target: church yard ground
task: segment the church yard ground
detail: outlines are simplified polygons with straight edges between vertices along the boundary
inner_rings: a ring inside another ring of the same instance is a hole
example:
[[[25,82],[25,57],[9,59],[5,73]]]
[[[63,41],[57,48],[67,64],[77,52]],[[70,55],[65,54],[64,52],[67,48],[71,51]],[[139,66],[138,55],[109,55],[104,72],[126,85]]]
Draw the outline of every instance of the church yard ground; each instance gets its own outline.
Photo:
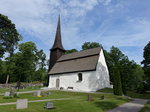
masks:
[[[86,93],[73,92],[59,91],[53,90],[52,92],[51,90],[51,95],[44,97],[37,97],[32,95],[31,93],[27,94],[20,94],[18,99],[25,99],[27,98],[29,101],[36,100],[53,99],[70,98],[71,100],[53,101],[56,108],[56,109],[51,110],[51,112],[88,112],[103,112],[109,110],[127,102],[130,101],[130,100],[125,97],[121,96],[116,96],[112,94],[104,94]],[[46,102],[35,102],[33,103],[29,103],[29,105],[28,109],[18,110],[17,111],[18,112],[27,112],[25,111],[34,112],[45,112],[49,111],[43,108]],[[3,110],[3,112],[16,112],[15,105],[7,105],[5,106],[0,106],[0,110]],[[15,102],[17,99],[18,98],[7,99],[3,99],[4,96],[0,96],[0,103]],[[89,95],[89,94],[93,96],[94,100],[95,101],[87,101],[87,95]],[[103,95],[105,96],[104,100],[100,100],[100,96],[101,96]]]

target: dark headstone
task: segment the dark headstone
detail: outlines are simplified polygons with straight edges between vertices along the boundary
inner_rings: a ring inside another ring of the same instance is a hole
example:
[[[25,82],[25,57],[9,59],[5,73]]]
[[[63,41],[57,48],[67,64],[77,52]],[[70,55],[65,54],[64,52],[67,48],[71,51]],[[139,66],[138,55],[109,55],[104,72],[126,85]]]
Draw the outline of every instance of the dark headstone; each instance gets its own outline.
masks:
[[[104,95],[102,96],[100,96],[100,100],[104,100]]]
[[[44,108],[49,109],[54,109],[54,105],[53,102],[46,102],[45,106],[44,107]]]
[[[93,97],[91,96],[93,95],[88,95],[87,97],[87,101],[94,101]]]

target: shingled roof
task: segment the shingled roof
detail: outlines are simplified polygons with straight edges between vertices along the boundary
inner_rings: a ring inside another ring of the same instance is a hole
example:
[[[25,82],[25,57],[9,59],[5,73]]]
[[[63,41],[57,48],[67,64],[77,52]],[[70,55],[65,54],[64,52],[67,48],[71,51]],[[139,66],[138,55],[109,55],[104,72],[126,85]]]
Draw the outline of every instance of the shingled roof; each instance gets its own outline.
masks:
[[[78,52],[73,53],[64,55],[59,58],[56,63],[51,70],[50,69],[49,75],[53,75],[57,74],[68,73],[76,72],[87,71],[91,71],[96,70],[96,66],[99,58],[99,54],[101,49],[102,48],[98,47],[96,48],[85,50]]]

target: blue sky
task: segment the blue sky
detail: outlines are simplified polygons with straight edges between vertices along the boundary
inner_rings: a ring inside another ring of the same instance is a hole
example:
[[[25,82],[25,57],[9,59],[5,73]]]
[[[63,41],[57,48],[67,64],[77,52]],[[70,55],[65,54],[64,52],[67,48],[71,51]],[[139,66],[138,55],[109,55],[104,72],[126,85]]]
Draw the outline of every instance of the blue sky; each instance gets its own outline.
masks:
[[[49,57],[49,50],[52,46],[54,39],[56,30],[58,15],[61,14],[61,22],[62,36],[63,44],[65,49],[70,49],[75,48],[80,50],[83,43],[88,41],[93,42],[98,42],[104,46],[104,49],[109,50],[112,45],[117,47],[126,55],[131,59],[135,60],[138,64],[142,61],[143,57],[143,49],[146,44],[150,41],[150,0],[0,0],[0,13],[7,15],[12,22],[16,24],[16,28],[23,37],[23,42],[30,41],[35,42],[38,48],[43,49],[47,56],[47,60]]]

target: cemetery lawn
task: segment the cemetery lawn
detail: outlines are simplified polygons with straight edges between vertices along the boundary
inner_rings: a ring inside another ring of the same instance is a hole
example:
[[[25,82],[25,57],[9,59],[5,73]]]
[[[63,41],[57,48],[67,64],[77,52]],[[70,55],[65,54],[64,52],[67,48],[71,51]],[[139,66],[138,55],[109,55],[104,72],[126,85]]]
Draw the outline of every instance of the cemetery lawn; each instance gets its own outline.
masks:
[[[150,99],[150,92],[142,93],[144,94],[137,93],[133,91],[127,91],[127,96],[134,98],[146,99]],[[110,93],[113,93],[113,89],[111,88],[106,88],[102,89],[96,92]]]
[[[87,93],[71,92],[61,91],[51,91],[52,94],[46,97],[38,97],[34,96],[31,94],[23,94],[19,95],[20,99],[25,99],[26,97],[29,101],[33,100],[50,99],[68,98],[71,98],[67,100],[55,101],[51,101],[54,102],[55,109],[49,110],[42,108],[44,107],[46,102],[39,102],[29,103],[27,109],[17,110],[16,109],[16,105],[12,105],[0,106],[0,110],[3,112],[50,112],[48,111],[55,112],[104,112],[111,109],[116,107],[120,105],[129,101],[131,101],[125,97],[121,96],[116,96],[112,94],[105,94]],[[3,96],[0,96],[0,102],[15,102],[16,100],[16,98],[10,99],[3,99]],[[87,95],[89,95],[89,94],[93,96],[94,100],[95,101],[87,101]],[[99,100],[100,95],[101,96],[104,95],[105,97],[105,99],[103,100]]]

